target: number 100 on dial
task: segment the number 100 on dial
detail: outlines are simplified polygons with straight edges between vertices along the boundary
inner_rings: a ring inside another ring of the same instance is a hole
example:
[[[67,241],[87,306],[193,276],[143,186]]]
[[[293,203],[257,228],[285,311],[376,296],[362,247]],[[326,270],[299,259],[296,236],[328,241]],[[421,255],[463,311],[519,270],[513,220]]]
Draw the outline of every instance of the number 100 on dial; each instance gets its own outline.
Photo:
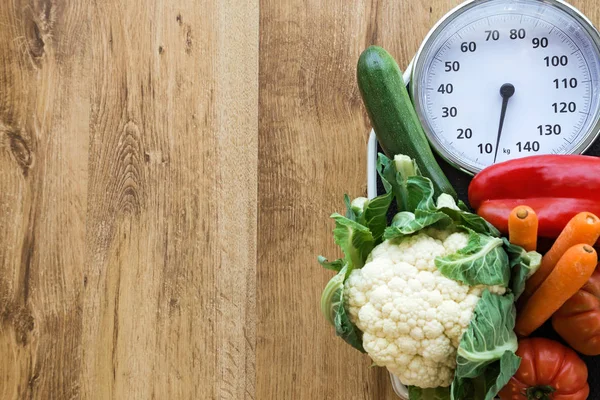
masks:
[[[419,52],[413,65],[411,89],[416,109],[434,149],[451,164],[470,173],[475,173],[492,164],[516,158],[539,154],[575,154],[584,152],[596,139],[600,126],[600,34],[582,14],[562,1],[513,0],[470,1],[452,11],[429,34]]]

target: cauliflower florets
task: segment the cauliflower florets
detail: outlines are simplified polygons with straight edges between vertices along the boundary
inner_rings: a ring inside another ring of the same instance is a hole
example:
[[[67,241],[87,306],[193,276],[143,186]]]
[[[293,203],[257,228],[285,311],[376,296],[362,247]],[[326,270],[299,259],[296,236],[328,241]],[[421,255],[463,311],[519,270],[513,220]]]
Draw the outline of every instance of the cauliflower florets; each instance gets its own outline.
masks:
[[[485,288],[481,286],[471,287],[443,276],[435,267],[435,257],[452,254],[466,246],[468,241],[468,234],[460,232],[450,234],[432,229],[397,241],[385,241],[373,250],[365,266],[352,272],[345,284],[346,304],[351,320],[363,333],[363,347],[377,365],[386,367],[405,384],[428,388],[451,385],[456,367],[456,349],[471,320],[475,307]],[[505,289],[501,287],[491,287],[493,293],[503,294]]]

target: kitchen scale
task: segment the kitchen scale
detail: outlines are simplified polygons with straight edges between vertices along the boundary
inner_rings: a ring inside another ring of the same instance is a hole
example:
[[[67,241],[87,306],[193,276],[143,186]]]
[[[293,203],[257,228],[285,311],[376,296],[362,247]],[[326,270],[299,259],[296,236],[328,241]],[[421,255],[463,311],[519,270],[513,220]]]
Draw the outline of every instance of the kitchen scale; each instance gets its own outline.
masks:
[[[472,175],[493,164],[513,159],[542,154],[586,154],[600,155],[600,146],[595,144],[600,132],[600,33],[580,11],[561,0],[469,0],[453,9],[432,28],[404,74],[404,80],[410,91],[417,114],[439,162],[462,200],[467,201],[467,191]],[[368,146],[368,195],[371,199],[383,191],[376,172],[377,153],[380,149],[372,131]],[[588,357],[581,357],[589,364],[591,399],[600,397],[600,360]],[[408,399],[408,392],[398,379],[392,375],[393,387],[400,398]],[[551,328],[547,327],[536,333],[560,341]]]

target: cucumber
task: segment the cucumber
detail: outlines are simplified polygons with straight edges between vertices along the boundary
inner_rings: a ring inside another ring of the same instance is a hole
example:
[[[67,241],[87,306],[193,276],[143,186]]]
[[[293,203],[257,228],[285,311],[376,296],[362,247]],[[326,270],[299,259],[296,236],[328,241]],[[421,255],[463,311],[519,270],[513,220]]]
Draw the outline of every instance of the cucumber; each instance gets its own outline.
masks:
[[[360,91],[372,125],[381,146],[386,154],[391,157],[398,154],[403,154],[415,159],[423,176],[430,178],[433,183],[436,196],[445,193],[457,198],[456,192],[443,172],[435,159],[430,146],[406,88],[401,71],[393,57],[381,47],[371,46],[364,51],[359,59],[357,69],[357,78]]]

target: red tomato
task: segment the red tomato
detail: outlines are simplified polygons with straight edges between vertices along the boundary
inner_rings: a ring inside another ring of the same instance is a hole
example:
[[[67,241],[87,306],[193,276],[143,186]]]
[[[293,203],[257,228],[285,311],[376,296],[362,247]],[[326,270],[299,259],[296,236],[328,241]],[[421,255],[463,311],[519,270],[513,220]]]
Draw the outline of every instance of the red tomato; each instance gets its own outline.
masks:
[[[588,374],[587,366],[574,351],[557,342],[543,338],[532,338],[520,340],[517,354],[523,359],[517,372],[499,394],[501,400],[586,400],[590,390],[587,382]]]
[[[583,354],[594,356],[600,355],[600,268],[597,268],[587,284],[565,303],[554,315],[552,319],[552,323],[555,330],[571,347]]]

